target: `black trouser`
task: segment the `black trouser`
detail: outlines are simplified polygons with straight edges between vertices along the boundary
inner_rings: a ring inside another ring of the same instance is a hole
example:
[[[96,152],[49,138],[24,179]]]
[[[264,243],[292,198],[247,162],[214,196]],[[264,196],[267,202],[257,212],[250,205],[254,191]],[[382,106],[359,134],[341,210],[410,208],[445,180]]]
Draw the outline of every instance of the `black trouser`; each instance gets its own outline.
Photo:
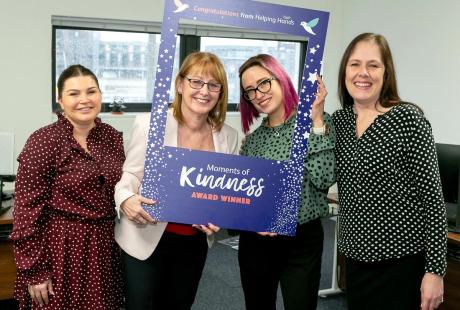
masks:
[[[424,253],[418,254],[381,262],[370,263],[362,262],[347,258],[346,261],[346,290],[349,310],[412,310],[420,309],[421,299],[421,295],[420,288],[422,279],[424,275]]]
[[[276,301],[278,285],[280,283],[285,310],[302,309],[316,309],[321,269],[321,260],[324,236],[321,221],[318,219],[305,224],[298,225],[296,237],[278,236],[274,237],[262,236],[255,233],[242,232],[240,236],[238,255],[242,285],[245,297],[246,309],[251,310],[267,310],[276,309]]]
[[[126,310],[147,310],[156,309],[181,310],[190,309],[194,301],[205,262],[208,248],[205,234],[201,233],[191,236],[183,236],[165,232],[151,257],[144,261],[139,260],[123,252],[123,256],[126,291]]]

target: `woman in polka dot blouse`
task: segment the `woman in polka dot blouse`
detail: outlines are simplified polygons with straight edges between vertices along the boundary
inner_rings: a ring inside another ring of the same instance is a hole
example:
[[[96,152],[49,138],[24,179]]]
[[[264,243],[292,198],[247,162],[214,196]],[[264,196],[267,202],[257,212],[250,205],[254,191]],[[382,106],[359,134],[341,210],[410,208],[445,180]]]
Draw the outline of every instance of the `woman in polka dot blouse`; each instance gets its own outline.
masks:
[[[319,284],[323,243],[323,231],[320,218],[328,214],[327,194],[328,189],[335,181],[335,163],[334,152],[335,134],[331,118],[324,110],[324,102],[327,92],[319,76],[317,97],[312,106],[312,117],[313,127],[308,139],[308,153],[304,161],[305,165],[296,235],[294,237],[278,236],[272,233],[262,232],[257,233],[241,232],[239,244],[239,262],[242,285],[247,309],[275,309],[278,285],[280,282],[285,309],[316,309]],[[241,92],[240,107],[243,131],[247,133],[254,119],[262,113],[267,114],[262,123],[255,131],[248,135],[240,151],[241,155],[276,160],[289,160],[295,121],[296,109],[299,99],[289,77],[278,61],[269,55],[263,54],[249,58],[239,69]]]
[[[446,268],[446,219],[434,141],[430,125],[419,108],[413,104],[401,101],[398,94],[394,67],[388,43],[381,35],[365,33],[358,36],[348,45],[341,62],[339,74],[339,95],[343,109],[334,113],[333,119],[337,132],[336,154],[337,164],[337,179],[340,203],[339,220],[340,225],[338,247],[346,255],[346,283],[349,309],[421,309],[425,310],[437,308],[443,299],[443,278]]]
[[[124,155],[122,137],[120,133],[97,118],[101,108],[101,94],[97,78],[90,70],[80,65],[73,65],[63,71],[58,80],[58,101],[63,111],[56,122],[38,130],[31,135],[18,158],[19,165],[15,187],[14,226],[10,237],[14,242],[14,253],[17,269],[15,296],[19,301],[21,309],[118,309],[122,302],[122,290],[119,251],[114,240],[114,222],[115,216],[114,187],[120,178]]]
[[[190,225],[177,223],[157,222],[141,207],[141,202],[152,205],[153,201],[139,195],[144,172],[144,166],[150,123],[150,114],[146,113],[138,116],[134,122],[132,135],[121,180],[116,186],[115,198],[121,221],[116,223],[115,234],[116,240],[123,250],[122,257],[124,265],[126,286],[126,310],[170,309],[183,310],[190,309],[194,301],[205,262],[208,248],[212,243],[213,233],[220,229],[214,225]],[[237,153],[238,138],[236,130],[224,123],[227,106],[228,91],[227,80],[223,64],[214,54],[203,52],[196,52],[188,55],[181,66],[175,81],[175,95],[172,106],[167,115],[164,142],[168,146],[223,153]]]

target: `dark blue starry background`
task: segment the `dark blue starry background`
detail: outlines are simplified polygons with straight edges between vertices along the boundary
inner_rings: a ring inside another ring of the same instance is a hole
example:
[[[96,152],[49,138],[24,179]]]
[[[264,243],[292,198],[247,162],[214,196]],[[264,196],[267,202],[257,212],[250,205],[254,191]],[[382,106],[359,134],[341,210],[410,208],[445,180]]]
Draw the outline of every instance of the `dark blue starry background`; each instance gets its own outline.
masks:
[[[310,111],[316,89],[316,75],[321,68],[329,16],[327,12],[245,0],[222,0],[218,1],[188,0],[177,1],[165,0],[165,7],[152,104],[151,119],[145,166],[145,172],[141,190],[142,195],[156,200],[160,203],[153,207],[143,206],[151,215],[159,220],[193,224],[205,224],[211,222],[221,227],[255,231],[270,231],[285,235],[295,235],[297,214],[300,198],[304,158],[308,148],[308,135],[311,126]],[[300,103],[297,115],[291,157],[289,161],[274,161],[231,155],[169,147],[163,145],[169,94],[171,84],[178,26],[180,21],[188,23],[195,21],[200,21],[223,25],[308,37],[308,45],[300,92]],[[245,192],[206,188],[198,186],[193,188],[186,186],[181,188],[179,181],[183,167],[201,169],[203,174],[219,177],[224,174],[207,170],[208,164],[220,167],[232,168],[242,171],[249,171],[248,175],[236,174],[226,174],[226,178],[264,178],[263,194],[259,197],[247,196]],[[211,194],[243,197],[251,199],[251,205],[212,201],[190,198],[193,191]],[[247,18],[252,15],[260,18]]]

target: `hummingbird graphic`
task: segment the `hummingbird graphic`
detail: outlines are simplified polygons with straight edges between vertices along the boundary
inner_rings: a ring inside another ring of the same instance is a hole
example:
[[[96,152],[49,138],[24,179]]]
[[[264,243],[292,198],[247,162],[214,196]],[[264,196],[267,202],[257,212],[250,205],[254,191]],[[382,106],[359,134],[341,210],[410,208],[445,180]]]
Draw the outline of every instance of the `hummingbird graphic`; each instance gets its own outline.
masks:
[[[316,18],[308,22],[302,21],[300,24],[307,32],[313,35],[317,35],[313,32],[312,28],[314,28],[318,23],[319,22],[319,18]]]
[[[174,0],[174,4],[176,5],[177,9],[174,11],[172,12],[177,13],[182,12],[186,10],[188,7],[189,9],[189,5],[187,4],[182,3],[182,1],[180,0]]]

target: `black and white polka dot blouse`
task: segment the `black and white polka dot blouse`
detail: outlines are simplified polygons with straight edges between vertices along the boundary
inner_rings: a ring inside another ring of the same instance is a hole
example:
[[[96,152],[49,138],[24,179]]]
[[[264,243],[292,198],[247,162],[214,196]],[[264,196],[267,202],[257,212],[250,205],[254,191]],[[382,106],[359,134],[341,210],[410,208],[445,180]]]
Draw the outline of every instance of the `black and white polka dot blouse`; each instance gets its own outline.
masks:
[[[446,265],[446,229],[447,225],[435,147],[430,124],[416,107],[410,104],[401,103],[376,119],[357,140],[355,116],[352,107],[347,107],[334,113],[333,118],[337,134],[336,149],[337,173],[340,207],[338,247],[347,257],[366,262],[372,262],[401,257],[422,252],[426,253],[425,271],[441,275],[445,275]]]

